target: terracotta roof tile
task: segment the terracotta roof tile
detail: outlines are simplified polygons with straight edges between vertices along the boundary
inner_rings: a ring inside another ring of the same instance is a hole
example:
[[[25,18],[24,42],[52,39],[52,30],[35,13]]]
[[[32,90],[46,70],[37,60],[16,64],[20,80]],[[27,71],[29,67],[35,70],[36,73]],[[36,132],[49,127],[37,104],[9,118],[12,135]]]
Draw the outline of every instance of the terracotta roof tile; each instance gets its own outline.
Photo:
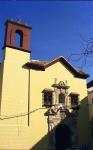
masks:
[[[71,92],[69,95],[69,96],[74,95],[81,95],[79,93],[75,92]]]
[[[46,88],[41,92],[54,92],[54,90],[52,89]]]
[[[45,61],[41,60],[43,61],[39,60],[31,60],[30,64],[31,62],[31,64],[44,65],[48,64],[50,61]]]
[[[23,67],[27,68],[32,69],[38,70],[45,71],[45,69],[54,64],[58,62],[58,61],[62,63],[75,77],[81,78],[85,79],[89,77],[89,75],[85,73],[81,70],[74,67],[62,56],[59,57],[51,61],[45,61],[41,60],[43,61],[39,60],[31,60],[31,62],[26,63]]]

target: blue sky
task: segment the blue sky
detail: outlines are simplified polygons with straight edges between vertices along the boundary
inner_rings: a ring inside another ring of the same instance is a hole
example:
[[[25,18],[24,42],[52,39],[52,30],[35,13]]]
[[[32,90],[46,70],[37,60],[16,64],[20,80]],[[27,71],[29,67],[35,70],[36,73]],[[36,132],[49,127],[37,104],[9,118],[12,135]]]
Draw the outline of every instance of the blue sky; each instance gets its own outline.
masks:
[[[81,67],[86,72],[90,74],[90,78],[87,80],[90,81],[93,77],[93,58],[91,54],[91,57],[87,59],[86,64],[85,64],[83,55],[80,59],[78,58],[82,56],[80,55],[72,55],[73,53],[77,54],[78,53],[84,52],[84,47],[86,47],[87,41],[91,38],[93,38],[93,2],[89,1],[85,1],[85,2],[78,1],[74,2],[75,1],[52,2],[54,1],[38,2],[20,1],[20,2],[13,0],[15,1],[7,2],[0,1],[0,50],[2,54],[2,49],[4,40],[4,36],[5,28],[4,24],[7,19],[13,19],[15,20],[20,19],[22,23],[25,23],[31,26],[32,26],[31,39],[31,51],[32,49],[31,58],[34,59],[50,60],[62,55],[67,59],[70,55],[71,57],[70,61],[74,66]]]

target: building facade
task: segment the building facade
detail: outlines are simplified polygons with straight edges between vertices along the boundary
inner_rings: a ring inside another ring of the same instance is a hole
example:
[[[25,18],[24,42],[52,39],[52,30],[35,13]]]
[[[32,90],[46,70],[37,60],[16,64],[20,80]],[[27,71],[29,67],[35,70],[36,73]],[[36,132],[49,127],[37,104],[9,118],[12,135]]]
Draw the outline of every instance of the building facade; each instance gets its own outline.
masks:
[[[89,114],[90,128],[91,141],[92,147],[93,145],[93,80],[90,80],[92,81],[88,82],[87,86],[88,94],[88,100]]]
[[[5,149],[14,150],[18,149],[23,150],[23,149],[30,150],[42,150],[55,149],[55,132],[56,128],[60,122],[64,121],[64,123],[68,125],[72,133],[71,138],[73,144],[82,144],[89,143],[90,139],[89,130],[89,120],[87,102],[87,96],[86,79],[89,75],[72,66],[65,58],[61,56],[51,61],[42,61],[30,59],[30,32],[32,28],[26,25],[24,25],[19,22],[8,20],[6,23],[5,41],[3,49],[3,61],[0,66],[0,127],[0,149]],[[20,36],[19,45],[16,45],[15,37],[17,34]]]

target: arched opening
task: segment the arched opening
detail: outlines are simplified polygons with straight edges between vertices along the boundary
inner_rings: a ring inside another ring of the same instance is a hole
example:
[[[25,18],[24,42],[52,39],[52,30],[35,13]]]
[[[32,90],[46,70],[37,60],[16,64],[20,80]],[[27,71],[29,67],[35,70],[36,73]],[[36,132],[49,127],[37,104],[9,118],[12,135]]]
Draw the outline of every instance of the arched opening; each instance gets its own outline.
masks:
[[[67,148],[71,148],[71,134],[70,130],[68,126],[64,124],[59,124],[56,129],[55,134],[55,142],[56,150],[66,150]]]
[[[61,93],[59,95],[59,103],[65,104],[65,94]]]
[[[24,46],[23,45],[23,32],[19,30],[16,30],[15,35],[15,46],[20,47]]]

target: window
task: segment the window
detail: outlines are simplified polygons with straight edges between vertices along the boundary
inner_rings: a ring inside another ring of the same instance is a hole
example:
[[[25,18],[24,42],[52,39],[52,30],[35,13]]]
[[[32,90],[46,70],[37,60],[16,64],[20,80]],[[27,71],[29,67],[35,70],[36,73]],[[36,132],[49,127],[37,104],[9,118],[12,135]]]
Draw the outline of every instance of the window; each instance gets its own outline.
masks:
[[[44,93],[44,105],[52,105],[52,92],[47,92],[49,91],[45,92]]]
[[[22,47],[23,43],[23,32],[19,30],[16,30],[15,35],[15,46]]]
[[[43,106],[50,106],[54,103],[52,102],[53,100],[53,91],[51,90],[43,90]]]
[[[78,105],[78,95],[72,95],[71,98],[71,105]]]
[[[59,103],[65,104],[65,94],[61,93],[59,95]]]
[[[71,101],[71,107],[73,108],[78,106],[79,104],[79,94],[75,93],[71,93],[70,95]]]

